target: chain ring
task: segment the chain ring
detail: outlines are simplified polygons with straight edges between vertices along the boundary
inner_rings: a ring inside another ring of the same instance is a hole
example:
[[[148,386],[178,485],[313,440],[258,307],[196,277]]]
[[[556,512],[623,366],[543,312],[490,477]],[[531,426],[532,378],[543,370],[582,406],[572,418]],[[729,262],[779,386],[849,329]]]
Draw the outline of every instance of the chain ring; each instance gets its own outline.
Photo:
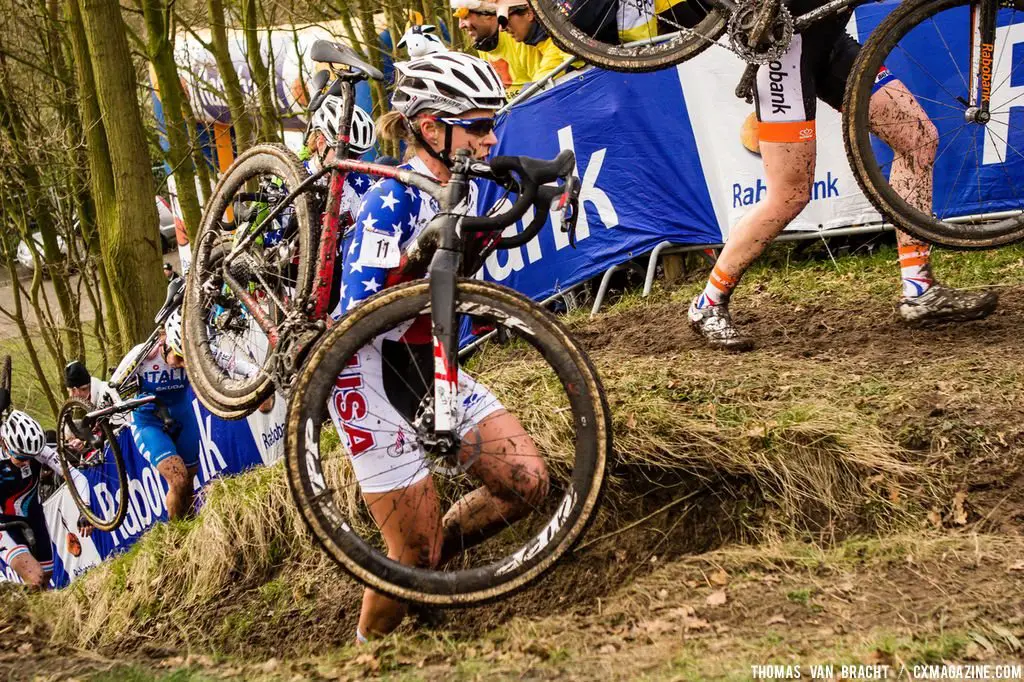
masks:
[[[758,11],[761,0],[746,0],[739,4],[729,20],[728,33],[731,49],[746,62],[752,64],[764,64],[781,59],[790,46],[794,33],[794,21],[788,9],[780,3],[777,14],[768,33],[768,45],[765,49],[752,48],[748,46],[746,22],[751,21]]]

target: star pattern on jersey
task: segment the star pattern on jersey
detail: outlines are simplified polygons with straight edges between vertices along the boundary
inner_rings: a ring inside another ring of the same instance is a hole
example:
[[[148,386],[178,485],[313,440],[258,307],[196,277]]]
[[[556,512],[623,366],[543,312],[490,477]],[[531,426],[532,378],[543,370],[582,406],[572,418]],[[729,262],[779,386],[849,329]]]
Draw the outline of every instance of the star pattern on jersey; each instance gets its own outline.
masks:
[[[374,230],[377,220],[371,215],[367,215],[362,224],[362,228],[365,230]]]
[[[389,210],[394,211],[396,206],[399,202],[399,200],[395,198],[393,190],[386,195],[382,195],[381,198],[382,206],[389,209]]]
[[[363,284],[365,291],[374,293],[380,290],[381,286],[381,282],[380,284],[375,277],[371,277],[369,280],[365,280],[361,282]]]
[[[366,176],[361,175],[357,175],[353,181],[356,187],[361,188],[366,184],[367,180]]]

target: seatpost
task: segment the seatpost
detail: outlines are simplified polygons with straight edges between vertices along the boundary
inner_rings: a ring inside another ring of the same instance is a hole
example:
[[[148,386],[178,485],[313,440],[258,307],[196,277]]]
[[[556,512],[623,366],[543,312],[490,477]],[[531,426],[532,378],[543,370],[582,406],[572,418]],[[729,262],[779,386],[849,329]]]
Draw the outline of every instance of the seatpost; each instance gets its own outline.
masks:
[[[459,217],[452,212],[465,202],[468,193],[470,154],[468,150],[460,149],[455,152],[450,178],[441,197],[441,212],[435,220],[444,221],[440,226],[440,242],[429,267],[432,323],[435,362],[434,401],[435,422],[434,431],[439,443],[443,440],[449,445],[454,443],[458,389],[458,334],[455,306],[456,287],[462,253],[461,240],[457,232]]]

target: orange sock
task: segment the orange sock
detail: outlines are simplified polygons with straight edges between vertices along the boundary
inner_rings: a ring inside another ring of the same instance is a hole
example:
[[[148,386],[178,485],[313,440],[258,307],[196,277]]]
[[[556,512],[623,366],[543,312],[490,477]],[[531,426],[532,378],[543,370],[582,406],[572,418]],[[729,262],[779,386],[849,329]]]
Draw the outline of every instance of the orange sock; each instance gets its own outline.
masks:
[[[903,297],[912,298],[920,296],[929,290],[934,283],[930,266],[930,245],[924,244],[898,245],[899,260],[901,271]]]
[[[738,283],[739,277],[733,277],[728,274],[716,264],[713,269],[703,293],[698,297],[696,305],[697,309],[702,309],[709,306],[719,305],[727,301],[731,293]]]

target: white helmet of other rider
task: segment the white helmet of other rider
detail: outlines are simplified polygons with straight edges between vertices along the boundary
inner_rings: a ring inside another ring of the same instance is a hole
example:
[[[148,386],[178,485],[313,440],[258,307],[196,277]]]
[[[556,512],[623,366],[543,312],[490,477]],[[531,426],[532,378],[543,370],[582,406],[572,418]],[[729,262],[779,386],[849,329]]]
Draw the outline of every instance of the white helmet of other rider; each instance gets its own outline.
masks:
[[[320,131],[324,136],[328,146],[335,146],[343,112],[343,99],[339,96],[332,95],[325,98],[314,114],[312,122],[313,129]],[[350,128],[349,151],[360,155],[371,149],[376,141],[376,133],[374,121],[368,113],[358,106],[354,106]]]
[[[24,412],[16,410],[11,412],[0,428],[0,434],[6,447],[1,450],[4,460],[10,454],[29,457],[39,454],[45,445],[45,434],[39,423],[33,418]]]
[[[425,56],[431,54],[448,51],[441,38],[435,32],[437,28],[433,25],[412,25],[405,33],[398,43],[397,47],[406,49],[408,54],[411,59]]]
[[[395,88],[391,100],[392,106],[410,120],[423,110],[439,111],[456,116],[475,109],[497,110],[505,104],[505,90],[498,75],[490,64],[480,58],[462,53],[449,51],[393,64],[397,74]]]
[[[171,350],[180,356],[184,357],[182,338],[182,317],[180,308],[170,314],[164,324],[165,338],[164,343],[165,347]]]

